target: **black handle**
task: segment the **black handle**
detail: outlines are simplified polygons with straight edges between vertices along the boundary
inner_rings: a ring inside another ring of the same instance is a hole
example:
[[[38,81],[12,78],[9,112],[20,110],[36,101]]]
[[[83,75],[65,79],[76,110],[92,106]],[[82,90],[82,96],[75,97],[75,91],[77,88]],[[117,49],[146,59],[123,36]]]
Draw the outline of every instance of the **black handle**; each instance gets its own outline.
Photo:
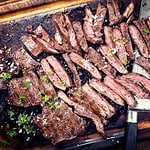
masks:
[[[126,135],[126,137],[125,150],[136,150],[136,146],[137,134],[137,123],[131,123],[127,122]]]

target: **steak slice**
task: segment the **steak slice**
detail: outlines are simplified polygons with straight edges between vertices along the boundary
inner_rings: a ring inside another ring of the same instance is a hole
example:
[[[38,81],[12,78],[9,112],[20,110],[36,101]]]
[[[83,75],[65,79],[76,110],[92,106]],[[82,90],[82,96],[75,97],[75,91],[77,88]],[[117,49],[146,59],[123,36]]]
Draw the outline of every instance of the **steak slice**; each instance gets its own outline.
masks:
[[[49,79],[53,85],[59,89],[64,90],[66,90],[66,85],[65,87],[64,82],[60,81],[62,80],[57,76],[58,75],[54,73],[47,60],[46,59],[42,59],[41,61],[41,65],[43,69],[43,70],[45,73],[46,74],[47,74]]]
[[[148,26],[150,31],[150,15],[147,20],[147,24]]]
[[[100,81],[95,79],[93,79],[89,81],[89,85],[96,90],[98,90],[96,91],[106,96],[111,99],[111,100],[117,104],[122,105],[120,106],[124,106],[124,102],[123,99],[110,88]]]
[[[111,35],[113,35],[113,31],[111,27],[109,26],[104,26],[104,32],[105,38],[105,42],[109,47],[110,48],[114,48],[115,46],[115,44],[113,40],[113,36]]]
[[[101,120],[101,118],[100,118],[95,114],[89,110],[90,109],[85,106],[81,104],[75,102],[71,99],[66,96],[64,92],[60,91],[59,90],[58,95],[63,101],[69,105],[74,107],[74,113],[78,114],[78,115],[86,117],[91,119],[95,125],[98,132],[104,136],[105,136],[103,124]]]
[[[136,73],[133,73],[133,72],[126,75],[122,76],[130,80],[135,82],[136,83],[140,84],[145,87],[149,92],[150,90],[150,79],[149,79],[146,77],[140,74]]]
[[[140,56],[141,57],[136,58],[135,63],[141,66],[142,67],[150,74],[150,63],[148,59],[144,57]]]
[[[109,105],[105,102],[106,100],[95,91],[94,91],[87,83],[83,85],[81,90],[84,96],[89,102],[91,106],[89,106],[93,109],[94,113],[96,113],[99,117],[99,115],[105,118],[109,118],[113,115],[111,114],[114,114],[114,112],[112,113],[111,111],[110,113]]]
[[[130,80],[127,79],[123,77],[119,77],[121,78],[115,78],[115,80],[121,84],[123,86],[129,91],[135,95],[136,97],[141,98],[150,98],[150,92],[144,88]]]
[[[7,86],[4,80],[2,79],[0,79],[0,91],[3,90],[7,90]]]
[[[9,94],[8,95],[8,102],[14,105],[28,107],[28,106],[32,106],[39,105],[41,102],[41,96],[38,94],[40,90],[40,87],[39,80],[34,72],[30,71],[23,77],[19,78],[14,78],[9,82],[8,87]]]
[[[126,50],[128,54],[128,60],[134,60],[134,52],[132,44],[131,39],[129,35],[128,28],[128,24],[123,22],[120,24],[120,28],[123,36],[123,39],[125,43],[124,43]]]
[[[83,58],[79,55],[73,52],[71,53],[69,54],[71,55],[69,55],[71,59],[74,63],[78,65],[89,72],[92,76],[98,79],[101,79],[102,77],[100,73],[96,67],[90,62],[87,60]]]
[[[123,86],[118,82],[116,81],[112,78],[108,76],[107,75],[104,79],[104,84],[110,88],[116,93],[124,99],[128,105],[133,106],[137,105],[136,104],[136,100],[135,102],[133,95],[132,97],[131,93],[126,90],[124,86]]]
[[[128,5],[123,13],[123,17],[128,18],[130,17],[133,12],[135,7],[133,2],[131,1],[129,5]]]
[[[75,22],[74,20],[72,24],[73,26],[73,28],[75,32],[77,40],[81,48],[86,52],[87,52],[88,45],[85,37],[84,34],[81,23],[78,21]]]
[[[109,47],[104,45],[102,45],[99,50],[100,50],[100,51],[104,56],[105,58],[106,56],[107,61],[119,72],[123,74],[129,73],[128,72],[127,70],[120,61],[113,53],[113,49],[109,49]]]
[[[107,0],[107,7],[109,15],[109,19],[110,25],[116,24],[117,23],[121,20],[122,16],[120,14],[118,2],[117,0]]]
[[[149,50],[149,54],[150,52],[150,34],[149,36],[150,32],[149,34],[144,30],[148,30],[148,28],[147,24],[146,24],[144,19],[140,20],[137,20],[133,21],[133,22],[140,32],[144,40],[144,41],[146,44]]]
[[[68,53],[65,53],[62,55],[70,69],[73,75],[73,80],[76,87],[80,87],[81,85],[81,81],[78,73],[76,67],[73,62],[72,62]]]
[[[41,53],[42,53],[45,48],[43,45],[44,44],[39,43],[36,38],[31,35],[27,34],[29,35],[23,35],[21,38],[21,40],[26,47],[31,53],[32,54],[35,56],[37,56]]]
[[[32,119],[33,123],[40,129],[42,133],[45,138],[50,140],[52,144],[56,145],[58,143],[62,141],[70,140],[75,138],[79,135],[83,134],[85,131],[86,122],[81,118],[72,112],[71,108],[69,108],[63,101],[59,101],[61,102],[58,102],[59,106],[59,109],[52,109],[47,105],[44,106],[41,114],[39,114]]]
[[[105,57],[104,57],[94,49],[91,47],[89,47],[88,50],[87,54],[85,54],[84,58],[95,64],[95,67],[96,65],[98,69],[103,71],[106,75],[111,76],[113,77],[113,75],[114,77],[116,72],[115,68],[114,68],[106,61]]]
[[[142,56],[145,56],[143,57],[148,58],[148,48],[144,41],[144,40],[137,28],[133,25],[129,25],[129,31],[134,43],[137,47]]]
[[[61,80],[63,84],[64,85],[70,87],[72,86],[72,82],[69,76],[59,61],[53,56],[49,56],[46,58],[48,62],[51,66],[52,68]]]
[[[77,54],[79,50],[80,51],[81,50],[76,38],[76,35],[71,22],[68,14],[64,14],[65,19],[66,23],[66,27],[69,35],[69,41],[71,45],[73,48],[73,49],[77,50]]]
[[[125,65],[127,65],[128,61],[127,58],[127,54],[124,43],[123,37],[121,32],[119,28],[114,28],[113,31],[113,40],[115,43],[115,47],[117,47],[118,51],[117,50],[117,54],[121,62]]]
[[[102,38],[100,37],[98,37],[96,36],[93,28],[94,24],[93,24],[95,16],[94,17],[91,11],[89,6],[86,6],[85,9],[85,15],[84,19],[83,28],[84,33],[87,40],[94,44],[102,42]]]
[[[13,53],[15,63],[19,65],[23,71],[28,71],[36,68],[41,64],[33,59],[32,58],[23,48],[21,48],[19,49],[18,50],[14,52],[14,55]]]

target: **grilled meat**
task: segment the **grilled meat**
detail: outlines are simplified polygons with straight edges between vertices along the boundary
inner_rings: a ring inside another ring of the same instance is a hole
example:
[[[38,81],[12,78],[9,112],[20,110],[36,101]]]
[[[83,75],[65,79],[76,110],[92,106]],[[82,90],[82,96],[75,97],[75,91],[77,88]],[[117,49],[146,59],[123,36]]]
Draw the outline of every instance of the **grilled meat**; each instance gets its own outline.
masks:
[[[94,77],[98,79],[101,79],[102,76],[101,75],[97,68],[90,62],[87,60],[83,58],[79,55],[77,54],[72,52],[71,54],[70,52],[70,57],[73,62],[81,67],[86,70]]]
[[[15,51],[13,55],[14,55],[14,59],[15,63],[19,65],[23,71],[31,70],[34,69],[39,66],[40,63],[32,59],[32,57],[22,48],[20,49],[19,49],[16,51]]]
[[[95,91],[94,91],[87,83],[83,85],[81,90],[82,92],[82,93],[90,103],[93,110],[96,114],[101,116],[105,118],[109,118],[114,114],[114,110],[113,112],[110,111],[108,103],[104,102],[107,101]]]
[[[73,48],[73,49],[77,50],[77,54],[79,50],[80,52],[80,46],[78,44],[76,37],[76,35],[71,22],[68,15],[66,14],[64,14],[65,19],[66,23],[66,27],[69,35],[69,41],[71,45]]]
[[[104,26],[104,32],[105,38],[105,42],[109,47],[110,48],[114,48],[115,47],[115,43],[114,43],[112,35],[113,35],[113,33],[112,28],[108,26]]]
[[[3,79],[0,79],[0,92],[2,90],[6,90],[7,88],[7,86]]]
[[[127,79],[123,77],[118,78],[120,77],[114,79],[121,84],[123,86],[129,91],[137,97],[140,98],[150,98],[150,92],[149,92],[144,88],[130,80]]]
[[[136,58],[135,63],[141,66],[142,67],[150,74],[150,63],[148,59],[144,57],[140,56],[141,57]]]
[[[135,7],[133,2],[131,1],[130,3],[126,8],[123,14],[123,15],[125,18],[129,18],[133,12]]]
[[[80,87],[81,85],[81,81],[78,73],[76,67],[72,61],[71,60],[69,54],[65,53],[62,55],[70,69],[73,74],[73,80],[76,87]]]
[[[127,24],[123,22],[120,24],[120,28],[123,36],[123,39],[126,50],[128,54],[128,59],[130,60],[134,60],[134,51],[132,45],[131,39],[129,35],[128,28],[128,24]]]
[[[76,21],[75,23],[75,21],[72,23],[73,27],[73,28],[75,32],[77,40],[81,48],[86,52],[87,52],[88,45],[85,37],[84,34],[81,23],[78,21],[79,22]]]
[[[74,113],[78,114],[78,115],[86,117],[91,119],[95,125],[98,132],[102,134],[103,135],[105,135],[103,127],[103,122],[102,124],[101,118],[100,118],[95,114],[89,110],[86,106],[79,104],[70,99],[61,91],[60,92],[59,90],[58,95],[63,101],[69,105],[74,107]]]
[[[44,44],[39,43],[36,38],[31,35],[23,35],[21,38],[21,40],[26,47],[31,53],[32,54],[35,56],[37,56],[42,52],[44,52],[42,51],[46,48],[42,45]]]
[[[94,21],[93,28],[95,35],[97,38],[101,38],[102,34],[101,30],[102,32],[102,28],[104,21],[106,15],[107,9],[103,4],[99,3],[98,4],[98,5],[96,13],[94,17]]]
[[[132,97],[131,93],[126,90],[125,87],[124,87],[112,78],[108,76],[107,75],[104,79],[104,84],[110,88],[116,93],[124,99],[128,105],[133,106],[137,105],[136,104],[136,100],[135,102],[133,95]]]
[[[106,60],[103,56],[91,47],[88,48],[88,52],[89,53],[85,54],[84,58],[95,64],[95,67],[96,65],[98,69],[103,71],[106,75],[111,76],[115,76],[116,72],[115,68],[112,67]]]
[[[62,81],[65,86],[71,87],[72,86],[72,82],[69,76],[59,61],[53,56],[49,56],[46,58],[49,64],[50,64],[52,68],[58,76]]]
[[[132,73],[134,72],[130,73],[126,75],[122,76],[124,77],[135,82],[136,83],[140,84],[145,87],[149,92],[150,90],[150,79],[149,79],[142,75],[137,73]]]
[[[113,39],[115,43],[115,47],[119,48],[118,49],[118,53],[117,53],[119,58],[121,62],[125,65],[128,63],[127,56],[127,54],[124,43],[125,41],[124,42],[123,37],[119,28],[115,28],[114,30],[113,28]]]
[[[107,0],[107,7],[109,15],[109,19],[110,25],[116,24],[117,23],[121,20],[122,16],[120,14],[118,2],[117,0]]]
[[[109,49],[109,47],[104,45],[103,45],[99,48],[100,52],[104,55],[105,58],[106,56],[107,61],[119,72],[123,74],[126,74],[128,71],[126,69],[117,57],[113,54],[114,50],[113,49]]]
[[[13,78],[9,83],[8,88],[9,94],[8,99],[9,103],[14,105],[27,107],[30,106],[39,105],[41,102],[41,95],[38,94],[41,89],[38,78],[37,77],[35,73],[31,71],[29,71],[24,77],[20,78]]]
[[[140,32],[144,40],[144,41],[146,44],[149,50],[149,54],[150,52],[150,35],[145,31],[148,30],[148,27],[144,20],[144,19],[140,20],[137,20],[133,21],[133,22]]]
[[[134,42],[142,56],[145,56],[143,57],[148,58],[148,50],[147,46],[144,41],[140,33],[137,28],[133,25],[129,25],[129,31],[132,38]]]
[[[70,108],[62,101],[58,102],[59,105],[59,109],[51,109],[48,105],[44,106],[41,114],[39,114],[33,118],[33,123],[40,129],[42,133],[45,138],[50,140],[53,145],[54,143],[54,145],[62,141],[69,140],[73,139],[79,135],[84,133],[85,129],[85,121],[81,118],[72,112],[71,108]]]
[[[150,15],[147,20],[147,24],[148,26],[150,31]]]
[[[94,24],[93,25],[94,19],[95,15],[94,17],[89,7],[87,5],[85,8],[85,16],[83,25],[83,29],[85,34],[86,39],[92,43],[94,44],[99,43],[102,41],[102,38],[98,36],[99,37],[96,36],[93,28]]]
[[[59,89],[64,90],[66,89],[66,86],[65,86],[63,81],[58,77],[56,73],[54,73],[47,60],[46,59],[42,59],[41,61],[41,65],[46,75],[48,75],[48,77],[52,84]]]
[[[105,85],[105,84],[98,80],[94,79],[93,79],[89,81],[89,85],[100,93],[106,96],[112,100],[114,102],[122,106],[124,106],[124,102],[123,99],[110,88]]]

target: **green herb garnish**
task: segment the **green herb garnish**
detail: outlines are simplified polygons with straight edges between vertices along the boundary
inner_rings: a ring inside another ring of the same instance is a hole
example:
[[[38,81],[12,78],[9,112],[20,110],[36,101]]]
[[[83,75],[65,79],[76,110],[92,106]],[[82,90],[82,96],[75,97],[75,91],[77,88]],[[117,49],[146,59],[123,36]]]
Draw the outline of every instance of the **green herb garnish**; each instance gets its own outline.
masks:
[[[10,146],[10,143],[8,141],[4,140],[0,141],[0,147],[4,148]]]
[[[13,110],[8,110],[8,114],[11,119],[14,115],[15,114]]]
[[[8,73],[3,72],[2,74],[2,78],[5,80],[12,78],[12,75]]]
[[[83,61],[79,60],[79,64],[83,65]]]
[[[26,81],[23,82],[25,83],[23,83],[25,88],[29,88],[30,86],[30,82]]]
[[[17,121],[18,125],[21,126],[23,124],[28,124],[30,122],[31,118],[32,117],[24,114],[19,114]]]
[[[143,30],[146,34],[150,34],[150,30],[146,28],[143,29]]]
[[[17,135],[16,128],[12,128],[11,130],[6,133],[11,137],[15,137]]]
[[[28,124],[28,125],[25,126],[25,129],[27,133],[31,133],[35,132],[35,130],[34,126]]]
[[[22,100],[20,98],[17,102],[18,105],[21,106],[23,105]]]
[[[42,98],[45,103],[49,101],[49,96],[45,95],[42,97]]]
[[[24,95],[19,95],[19,99],[26,99],[26,96]]]
[[[78,91],[75,93],[78,98],[81,98],[82,96],[82,92],[80,91]]]
[[[49,83],[50,79],[49,81],[48,75],[44,75],[44,82]]]
[[[58,96],[54,96],[53,99],[54,101],[58,100],[59,97]]]

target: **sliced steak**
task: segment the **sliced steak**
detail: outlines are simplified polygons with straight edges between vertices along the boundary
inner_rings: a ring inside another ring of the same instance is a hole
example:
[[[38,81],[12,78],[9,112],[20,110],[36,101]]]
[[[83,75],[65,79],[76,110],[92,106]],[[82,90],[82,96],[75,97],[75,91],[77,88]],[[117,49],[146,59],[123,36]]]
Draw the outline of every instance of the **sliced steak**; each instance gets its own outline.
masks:
[[[150,92],[144,88],[130,80],[127,79],[123,77],[119,77],[121,78],[116,78],[114,79],[118,82],[123,86],[129,91],[137,97],[140,98],[150,98]]]
[[[62,80],[56,75],[58,74],[55,74],[49,64],[46,59],[42,59],[41,61],[41,65],[45,73],[46,74],[47,74],[49,79],[53,85],[59,89],[64,90],[66,89],[66,85],[65,87],[64,82],[60,81]]]
[[[147,24],[148,26],[150,31],[150,15],[147,20]]]
[[[150,74],[150,61],[146,58],[141,56],[137,58],[136,57],[135,63],[141,66],[142,67]]]
[[[136,102],[134,98],[131,94],[131,93],[126,90],[124,86],[123,86],[118,82],[116,81],[112,78],[108,76],[107,75],[104,79],[104,84],[110,88],[116,93],[124,99],[128,105],[133,106],[137,105],[136,104]]]
[[[87,60],[83,58],[79,55],[75,53],[71,52],[73,53],[69,53],[71,54],[69,55],[71,59],[74,63],[78,65],[89,72],[92,76],[98,79],[101,79],[102,77],[100,73],[96,67],[90,62]]]
[[[137,20],[133,21],[133,22],[140,32],[149,50],[149,54],[150,52],[150,33],[147,33],[148,28],[147,24],[146,24],[144,19],[140,20]]]
[[[45,48],[43,45],[44,44],[39,43],[36,38],[31,35],[23,35],[21,38],[21,40],[26,47],[31,53],[32,54],[35,56],[37,56],[41,53],[42,53]]]
[[[73,27],[73,28],[75,32],[77,40],[81,48],[86,52],[87,52],[88,45],[85,37],[84,34],[81,23],[78,21],[75,22],[75,21],[72,23]]]
[[[126,50],[128,54],[128,59],[130,60],[134,60],[134,52],[132,44],[131,39],[129,35],[128,28],[128,24],[127,24],[123,22],[120,24],[120,28],[123,36],[123,39],[125,43],[124,42]]]
[[[88,48],[88,52],[89,53],[85,54],[84,58],[95,64],[95,67],[96,65],[98,69],[103,71],[106,75],[111,76],[115,76],[116,72],[115,68],[112,67],[103,56],[91,47]]]
[[[112,100],[114,102],[122,106],[124,106],[124,102],[122,98],[112,90],[110,89],[112,88],[110,88],[100,81],[95,79],[93,79],[89,81],[89,85],[100,93],[106,96]]]
[[[115,43],[115,47],[117,47],[118,51],[117,50],[117,54],[121,62],[125,65],[127,65],[128,61],[127,58],[127,54],[126,49],[124,43],[123,37],[121,32],[119,28],[114,28],[113,31],[113,40]]]
[[[150,79],[149,79],[146,77],[140,74],[136,73],[129,73],[129,74],[122,76],[124,77],[135,82],[136,83],[142,84],[142,86],[144,86],[149,92],[150,90]]]
[[[113,35],[112,37],[113,33],[112,28],[109,26],[104,26],[104,32],[105,38],[105,42],[109,47],[110,48],[114,48],[115,46],[115,44],[113,40]]]
[[[50,64],[52,68],[61,80],[63,83],[63,85],[70,87],[72,86],[72,82],[69,76],[59,61],[53,56],[49,56],[46,58],[49,64]]]
[[[140,32],[138,30],[134,25],[129,25],[129,31],[134,43],[137,47],[142,56],[145,56],[143,57],[148,58],[148,48],[144,41],[143,37],[142,37]]]
[[[95,35],[97,38],[101,38],[102,34],[101,30],[102,32],[102,28],[104,21],[106,15],[107,9],[102,3],[98,3],[98,5],[96,13],[94,17],[94,21],[93,28]]]
[[[70,108],[62,101],[61,101],[57,104],[59,104],[59,109],[52,109],[48,106],[46,105],[44,106],[41,114],[39,114],[32,119],[33,123],[40,129],[42,133],[45,138],[50,140],[53,145],[54,143],[54,145],[62,141],[70,140],[75,138],[79,135],[83,134],[85,130],[85,128],[86,122],[81,118],[72,112],[71,108]]]
[[[85,16],[83,25],[83,29],[85,34],[86,39],[92,43],[94,44],[99,43],[103,40],[102,39],[101,37],[97,37],[95,34],[93,27],[94,26],[93,21],[94,23],[94,19],[95,15],[94,17],[91,11],[89,6],[86,6],[85,9]]]
[[[23,77],[19,78],[14,78],[9,82],[8,89],[9,93],[8,95],[8,99],[9,103],[14,105],[27,107],[30,106],[39,105],[41,102],[41,95],[38,94],[41,88],[40,87],[39,80],[34,72],[30,71]]]
[[[128,5],[123,13],[123,15],[125,18],[129,18],[133,12],[135,7],[133,2],[131,1],[129,5]]]
[[[119,22],[122,16],[120,14],[118,2],[117,0],[107,0],[107,7],[109,15],[109,19],[110,25],[111,25],[115,24]]]
[[[109,47],[107,46],[102,45],[99,49],[100,51],[104,56],[105,58],[106,56],[107,61],[119,72],[123,74],[126,74],[128,71],[127,70],[120,61],[113,53],[112,51],[111,53],[109,52],[113,50],[114,49],[109,49]]]
[[[2,78],[1,80],[0,78],[0,92],[2,90],[6,90],[7,89],[7,85]]]
[[[62,55],[70,69],[73,75],[73,80],[76,87],[80,87],[81,85],[81,80],[77,71],[76,67],[73,62],[72,62],[68,53],[65,53]]]
[[[33,59],[32,58],[23,48],[21,48],[19,49],[18,50],[14,52],[14,55],[13,53],[15,63],[20,66],[23,71],[31,70],[36,68],[41,64]]]
[[[81,104],[79,104],[70,99],[66,96],[64,92],[60,91],[59,90],[58,95],[63,101],[69,105],[74,107],[74,113],[78,114],[78,115],[86,117],[91,119],[95,125],[97,130],[100,134],[105,135],[104,130],[103,124],[101,120],[101,118],[100,118],[95,114],[92,112],[85,106]]]
[[[65,19],[66,23],[66,27],[69,35],[69,41],[71,45],[73,48],[73,49],[77,50],[77,54],[79,50],[80,52],[80,47],[77,41],[75,31],[74,30],[71,22],[68,14],[64,14]]]
[[[111,111],[110,113],[109,105],[106,105],[108,104],[104,102],[107,101],[95,91],[87,84],[87,83],[83,85],[81,90],[83,95],[85,96],[90,103],[93,108],[94,108],[93,110],[96,114],[101,116],[105,118],[109,118],[111,117],[114,112],[112,113]]]

